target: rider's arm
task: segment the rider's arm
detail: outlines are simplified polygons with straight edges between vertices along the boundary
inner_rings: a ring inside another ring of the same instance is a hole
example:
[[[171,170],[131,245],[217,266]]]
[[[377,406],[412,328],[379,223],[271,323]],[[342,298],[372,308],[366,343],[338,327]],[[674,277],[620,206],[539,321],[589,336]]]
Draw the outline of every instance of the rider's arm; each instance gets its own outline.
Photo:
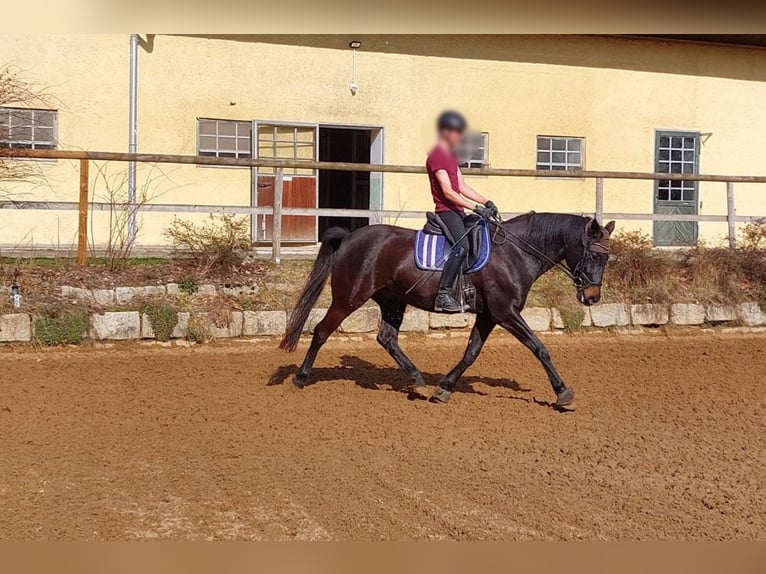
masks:
[[[458,182],[460,187],[460,191],[462,195],[476,203],[483,205],[487,203],[488,199],[483,196],[477,192],[466,183],[463,176],[462,172],[458,169]]]
[[[462,207],[473,210],[476,205],[476,201],[472,201],[457,190],[453,190],[447,171],[442,169],[435,172],[436,179],[437,179],[446,198],[451,202]]]

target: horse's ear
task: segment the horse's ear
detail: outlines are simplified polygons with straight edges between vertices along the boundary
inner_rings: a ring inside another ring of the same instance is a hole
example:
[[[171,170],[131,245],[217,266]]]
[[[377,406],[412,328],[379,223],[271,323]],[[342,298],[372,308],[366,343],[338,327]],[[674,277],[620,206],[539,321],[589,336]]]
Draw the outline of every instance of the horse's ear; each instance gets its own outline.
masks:
[[[610,236],[614,231],[615,227],[615,221],[610,221],[604,227],[609,233]]]
[[[597,220],[594,218],[589,220],[588,225],[587,223],[585,233],[587,237],[595,238],[599,238],[602,236],[602,232],[601,227]]]

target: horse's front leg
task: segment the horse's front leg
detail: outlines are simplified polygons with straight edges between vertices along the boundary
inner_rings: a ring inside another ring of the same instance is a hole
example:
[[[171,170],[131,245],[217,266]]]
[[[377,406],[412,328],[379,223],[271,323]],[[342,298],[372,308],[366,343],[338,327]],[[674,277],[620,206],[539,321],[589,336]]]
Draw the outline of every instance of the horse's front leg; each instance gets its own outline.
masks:
[[[467,369],[468,367],[472,365],[478,356],[486,340],[496,324],[494,320],[488,315],[478,315],[471,333],[466,350],[462,359],[445,377],[434,392],[431,400],[435,402],[447,402],[459,379]]]
[[[547,348],[522,318],[519,310],[512,309],[499,323],[519,340],[523,344],[532,351],[542,364],[549,378],[553,389],[557,396],[556,407],[562,407],[571,404],[575,397],[574,391],[565,385],[554,366]]]

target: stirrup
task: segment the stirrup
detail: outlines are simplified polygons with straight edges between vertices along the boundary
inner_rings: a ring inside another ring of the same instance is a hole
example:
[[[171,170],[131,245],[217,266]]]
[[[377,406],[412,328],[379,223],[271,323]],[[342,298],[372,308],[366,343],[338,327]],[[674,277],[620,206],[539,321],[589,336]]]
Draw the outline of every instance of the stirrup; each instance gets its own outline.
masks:
[[[459,313],[463,311],[463,306],[460,301],[456,300],[450,293],[442,293],[437,295],[434,304],[434,310],[438,312],[455,313]]]

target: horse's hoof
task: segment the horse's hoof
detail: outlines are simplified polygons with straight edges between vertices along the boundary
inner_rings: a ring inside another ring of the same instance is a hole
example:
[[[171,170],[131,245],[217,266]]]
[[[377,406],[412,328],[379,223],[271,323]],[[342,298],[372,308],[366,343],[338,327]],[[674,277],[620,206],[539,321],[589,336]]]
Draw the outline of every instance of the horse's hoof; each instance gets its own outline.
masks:
[[[429,398],[427,392],[427,388],[425,383],[415,383],[407,388],[408,397],[412,400],[426,400]]]
[[[430,398],[430,402],[437,403],[447,403],[449,400],[452,393],[449,391],[441,387],[437,387],[433,394]]]
[[[566,407],[570,405],[574,402],[575,398],[575,392],[571,389],[567,388],[561,392],[557,394],[557,398],[556,402],[554,406],[557,408],[561,408]]]
[[[293,384],[296,388],[300,389],[304,388],[306,384],[306,380],[296,375],[293,379]]]

